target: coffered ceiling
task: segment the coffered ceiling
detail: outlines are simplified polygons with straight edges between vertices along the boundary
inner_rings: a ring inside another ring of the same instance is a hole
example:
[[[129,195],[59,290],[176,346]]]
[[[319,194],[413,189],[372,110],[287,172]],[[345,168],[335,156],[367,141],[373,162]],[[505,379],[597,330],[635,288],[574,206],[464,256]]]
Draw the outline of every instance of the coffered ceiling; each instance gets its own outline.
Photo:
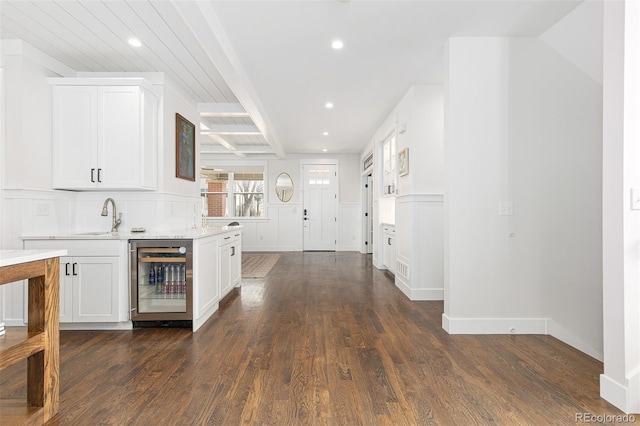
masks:
[[[284,157],[290,153],[359,153],[411,84],[442,83],[444,42],[451,36],[538,36],[577,6],[580,0],[426,1],[378,0],[205,1],[177,0],[1,0],[0,5],[1,39],[20,39],[55,58],[75,72],[164,72],[202,112],[202,152],[228,158],[261,156]],[[345,46],[337,51],[330,43],[339,38]],[[133,47],[127,41],[134,36],[143,46]],[[327,102],[334,104],[330,110],[324,106]]]

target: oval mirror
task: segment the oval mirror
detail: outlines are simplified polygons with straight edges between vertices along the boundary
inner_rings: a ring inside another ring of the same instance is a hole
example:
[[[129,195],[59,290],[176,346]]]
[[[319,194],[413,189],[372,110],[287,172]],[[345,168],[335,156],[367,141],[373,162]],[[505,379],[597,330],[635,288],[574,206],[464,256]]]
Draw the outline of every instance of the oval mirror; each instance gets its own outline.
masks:
[[[293,182],[290,176],[286,173],[281,173],[276,180],[276,193],[281,202],[286,202],[290,201],[293,195]]]

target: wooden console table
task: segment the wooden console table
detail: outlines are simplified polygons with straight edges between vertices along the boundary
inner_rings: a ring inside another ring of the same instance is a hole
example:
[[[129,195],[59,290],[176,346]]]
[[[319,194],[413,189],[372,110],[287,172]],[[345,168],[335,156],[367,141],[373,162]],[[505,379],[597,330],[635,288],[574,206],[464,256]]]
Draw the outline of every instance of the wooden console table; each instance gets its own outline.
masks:
[[[28,279],[28,321],[27,332],[20,336],[13,336],[10,331],[0,338],[0,370],[27,358],[27,402],[19,404],[14,401],[0,400],[0,424],[17,424],[32,422],[43,424],[57,413],[59,404],[59,257],[67,254],[66,250],[0,250],[0,285]]]

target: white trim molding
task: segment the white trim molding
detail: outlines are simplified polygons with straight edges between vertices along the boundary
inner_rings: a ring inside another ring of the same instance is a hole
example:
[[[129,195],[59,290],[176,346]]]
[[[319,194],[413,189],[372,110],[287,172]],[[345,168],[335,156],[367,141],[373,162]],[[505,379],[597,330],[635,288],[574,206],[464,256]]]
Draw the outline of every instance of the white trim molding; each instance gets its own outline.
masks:
[[[622,384],[618,382],[614,379],[604,374],[600,375],[600,396],[629,415],[631,413],[640,414],[640,374],[637,372],[632,378],[626,380],[626,383]]]
[[[443,313],[442,318],[442,327],[450,334],[541,334],[545,335],[548,334],[548,326],[549,318],[452,318]]]
[[[396,195],[396,203],[407,203],[411,202],[422,203],[444,203],[444,194],[407,194],[403,195]]]

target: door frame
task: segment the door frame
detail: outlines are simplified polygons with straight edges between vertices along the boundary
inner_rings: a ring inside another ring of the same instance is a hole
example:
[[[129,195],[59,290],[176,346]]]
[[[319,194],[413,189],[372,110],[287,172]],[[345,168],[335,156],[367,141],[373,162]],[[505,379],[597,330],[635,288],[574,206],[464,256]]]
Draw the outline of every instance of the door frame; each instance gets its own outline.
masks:
[[[337,186],[336,190],[335,207],[336,216],[335,237],[336,244],[335,247],[335,252],[339,251],[339,245],[340,241],[338,237],[341,226],[341,218],[339,206],[340,206],[340,163],[338,159],[307,159],[305,160],[300,160],[300,169],[299,188],[300,186],[302,204],[301,215],[304,209],[304,166],[315,165],[334,165],[336,172],[336,182]],[[302,229],[302,251],[305,251],[304,237],[304,229]],[[302,225],[304,228],[304,221],[302,220]]]
[[[373,213],[374,212],[373,187],[374,178],[373,173],[373,168],[369,167],[362,175],[361,190],[362,190],[361,211],[362,226],[361,253],[366,254],[373,254],[373,228],[375,227]]]

